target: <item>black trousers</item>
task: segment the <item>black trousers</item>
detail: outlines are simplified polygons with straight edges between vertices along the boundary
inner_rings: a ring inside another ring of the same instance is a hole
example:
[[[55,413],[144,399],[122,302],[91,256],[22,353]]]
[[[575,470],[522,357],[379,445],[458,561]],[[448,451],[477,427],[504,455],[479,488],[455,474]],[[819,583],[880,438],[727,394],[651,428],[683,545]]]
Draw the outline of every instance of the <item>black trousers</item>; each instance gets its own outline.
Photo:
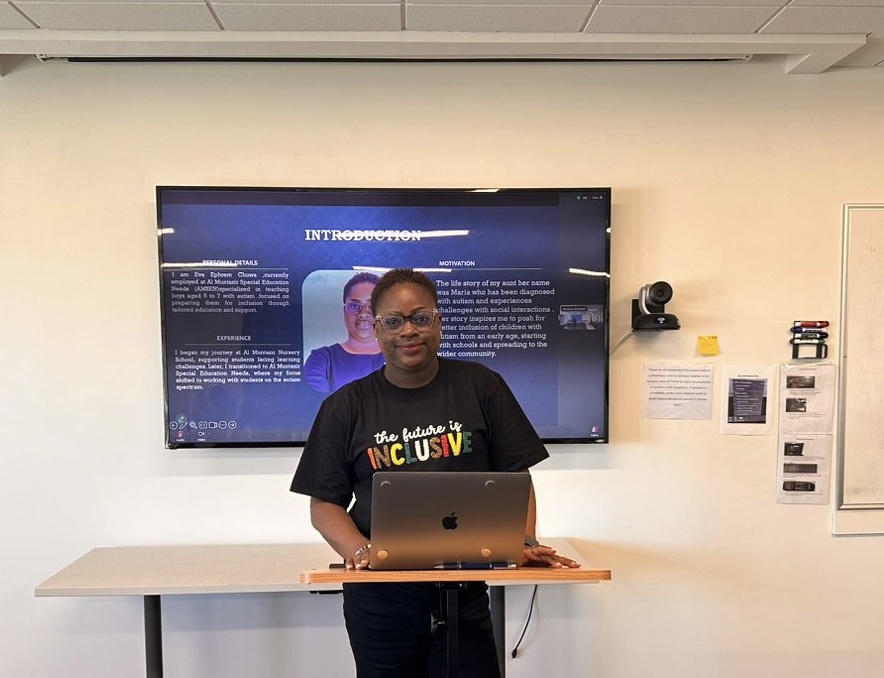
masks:
[[[377,584],[344,584],[343,604],[345,621],[357,669],[357,678],[444,678],[447,666],[447,632],[444,627],[433,630],[432,624],[434,617],[438,617],[445,591],[431,583],[381,583]],[[490,614],[487,586],[484,582],[470,582],[458,591],[458,678],[499,678],[500,674]]]

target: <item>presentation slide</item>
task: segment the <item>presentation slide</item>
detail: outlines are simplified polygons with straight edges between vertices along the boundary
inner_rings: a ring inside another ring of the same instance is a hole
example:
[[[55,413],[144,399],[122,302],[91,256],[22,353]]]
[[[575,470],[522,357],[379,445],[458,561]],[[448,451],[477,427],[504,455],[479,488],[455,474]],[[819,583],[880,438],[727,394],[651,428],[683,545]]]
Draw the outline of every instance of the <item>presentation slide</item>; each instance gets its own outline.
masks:
[[[503,375],[541,436],[548,441],[606,440],[607,421],[609,238],[610,193],[607,189],[476,192],[466,191],[369,191],[158,187],[160,266],[168,447],[224,445],[247,446],[299,444],[305,440],[321,400],[348,380],[377,369],[384,360],[370,345],[374,330],[369,298],[375,276],[395,266],[421,269],[437,283],[443,334],[440,356],[481,362]]]

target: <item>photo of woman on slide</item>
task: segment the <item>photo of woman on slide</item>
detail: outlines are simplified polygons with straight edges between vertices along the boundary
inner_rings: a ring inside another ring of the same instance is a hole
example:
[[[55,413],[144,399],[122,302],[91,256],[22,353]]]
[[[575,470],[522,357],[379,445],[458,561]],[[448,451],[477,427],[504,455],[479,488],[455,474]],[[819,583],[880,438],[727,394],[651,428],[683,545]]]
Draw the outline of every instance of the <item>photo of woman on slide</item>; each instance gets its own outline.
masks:
[[[321,393],[332,393],[341,386],[376,370],[383,366],[384,362],[374,331],[374,319],[370,301],[372,292],[378,280],[378,276],[368,272],[361,272],[350,278],[343,288],[343,320],[348,336],[344,341],[312,350],[305,363],[303,378],[310,387]]]

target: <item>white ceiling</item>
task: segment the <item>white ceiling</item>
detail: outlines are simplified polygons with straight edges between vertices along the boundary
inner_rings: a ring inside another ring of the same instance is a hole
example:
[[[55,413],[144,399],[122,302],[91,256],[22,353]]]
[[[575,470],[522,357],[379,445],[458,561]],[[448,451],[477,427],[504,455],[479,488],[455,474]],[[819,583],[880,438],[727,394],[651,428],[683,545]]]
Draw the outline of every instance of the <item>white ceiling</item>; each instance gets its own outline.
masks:
[[[783,55],[786,73],[820,73],[831,67],[884,67],[884,0],[0,0],[0,61],[19,55],[96,58],[351,59],[745,59],[757,55]]]

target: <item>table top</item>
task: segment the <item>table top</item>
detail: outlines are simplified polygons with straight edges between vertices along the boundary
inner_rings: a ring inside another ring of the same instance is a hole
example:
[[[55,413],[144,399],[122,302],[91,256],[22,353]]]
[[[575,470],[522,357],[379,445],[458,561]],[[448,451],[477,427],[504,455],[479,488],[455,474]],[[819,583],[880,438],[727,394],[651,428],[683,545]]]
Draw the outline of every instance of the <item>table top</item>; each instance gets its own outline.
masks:
[[[295,544],[182,545],[96,547],[36,587],[35,596],[97,596],[197,594],[304,591],[323,588],[301,582],[299,576],[302,571],[340,561],[340,557],[325,543],[303,543]]]
[[[543,583],[588,583],[611,579],[610,570],[588,569],[585,564],[577,569],[539,568],[518,568],[506,570],[465,570],[394,572],[356,571],[329,568],[330,563],[340,562],[340,558],[326,543],[302,543],[294,544],[176,545],[96,547],[36,587],[34,595],[42,597],[66,596],[174,595],[338,590],[344,582],[411,581],[487,581],[492,585]],[[543,540],[561,554],[582,562],[580,555],[565,538]]]

